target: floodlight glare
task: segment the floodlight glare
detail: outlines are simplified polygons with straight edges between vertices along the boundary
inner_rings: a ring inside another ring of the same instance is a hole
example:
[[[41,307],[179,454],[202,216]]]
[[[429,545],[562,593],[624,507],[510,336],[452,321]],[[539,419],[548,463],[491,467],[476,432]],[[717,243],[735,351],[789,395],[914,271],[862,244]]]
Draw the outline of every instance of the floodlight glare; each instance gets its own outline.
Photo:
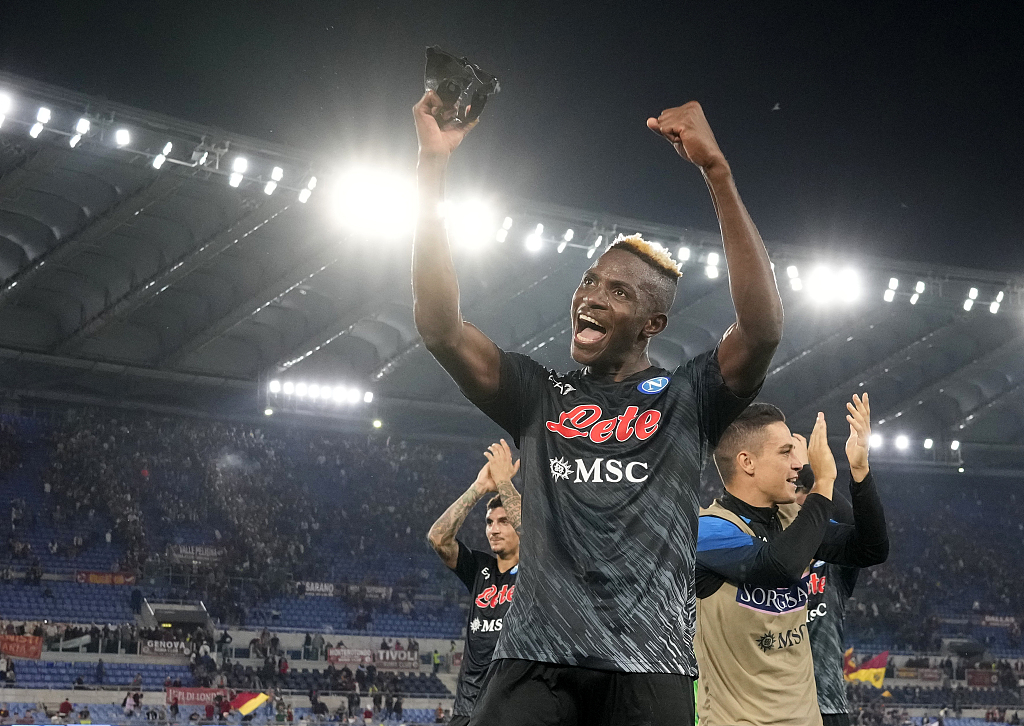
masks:
[[[198,160],[198,165],[201,166],[205,165],[209,157],[209,151],[204,151]]]
[[[907,436],[903,435],[898,435],[895,440],[895,444],[896,448],[902,450],[906,450],[909,446],[909,440]]]
[[[707,266],[717,266],[719,261],[719,254],[716,252],[711,252],[707,254],[706,261]]]
[[[272,181],[278,182],[283,179],[283,168],[274,166],[272,170],[271,177]]]
[[[918,302],[919,298],[919,294],[918,293],[914,293],[910,298],[909,303],[910,301],[910,304],[914,305]]]
[[[861,289],[860,280],[858,274],[850,268],[846,268],[840,272],[838,278],[840,285],[839,291],[842,300],[846,302],[851,302],[855,301],[860,297]]]
[[[127,146],[130,142],[130,134],[128,130],[123,128],[119,129],[115,132],[115,142],[117,146]]]
[[[229,177],[229,184],[231,187],[238,188],[243,178],[243,174],[236,172],[232,172]]]
[[[958,440],[952,440],[950,444],[950,449],[954,451],[957,451],[960,447],[960,441]]]
[[[363,401],[366,403],[371,403],[373,400],[373,393],[370,391],[368,391],[364,393],[363,397]]]
[[[795,291],[801,291],[803,288],[803,284],[801,278],[794,278],[790,280],[791,288]]]
[[[917,281],[915,288],[915,292],[919,294],[925,292],[925,283],[922,281]]]
[[[677,251],[677,259],[682,262],[688,261],[691,256],[691,250],[686,246],[680,246]]]
[[[541,250],[542,246],[542,239],[539,232],[535,232],[528,236],[525,241],[525,246],[528,251],[533,252],[537,252]],[[537,226],[541,228],[541,225]]]
[[[40,134],[44,127],[42,123],[37,122],[30,128],[29,133],[30,137],[37,138]]]
[[[415,225],[416,213],[416,195],[415,180],[409,175],[377,167],[353,167],[339,177],[331,195],[334,201],[333,209],[337,224],[361,236],[389,239],[396,239],[410,236]],[[312,177],[299,197],[300,202],[307,200],[316,184]]]
[[[39,123],[44,124],[48,123],[51,119],[51,112],[49,108],[45,107],[40,107],[37,112],[36,118]]]
[[[506,230],[510,229],[513,223],[513,219],[507,216],[503,219],[502,228]]]
[[[161,153],[166,157],[170,154],[173,147],[173,142],[167,141],[164,146]]]
[[[85,118],[80,118],[76,124],[75,129],[78,134],[83,135],[88,133],[91,127],[91,124],[89,120]]]
[[[895,291],[892,289],[886,289],[883,294],[883,299],[887,302],[893,302],[895,295]]]
[[[965,311],[969,311],[972,309],[974,300],[969,298],[964,301],[963,308]]]
[[[347,399],[348,403],[358,403],[362,397],[362,393],[358,388],[353,388],[348,391],[348,395]]]
[[[341,403],[345,401],[347,397],[347,389],[342,386],[336,386],[333,391],[333,399],[335,403]]]
[[[893,277],[889,279],[888,288],[891,290],[897,290],[899,282],[897,278]]]
[[[12,106],[12,102],[11,98],[8,94],[4,93],[0,93],[0,115],[6,115],[10,110]]]
[[[924,448],[929,450],[933,448],[933,440],[930,438],[926,438],[923,443]]]
[[[301,397],[305,397],[307,393],[307,384],[301,382],[295,385],[295,392],[297,396]]]
[[[977,288],[973,287],[971,288],[970,288],[968,297],[973,300],[977,299],[979,292]]]
[[[286,395],[291,395],[295,392],[295,387],[292,382],[288,381],[283,383],[282,388],[282,392]]]
[[[308,394],[311,398],[315,399],[319,397],[320,393],[320,386],[317,384],[310,384],[308,387]]]
[[[240,174],[244,174],[247,170],[248,164],[246,157],[237,157],[233,160],[232,167],[232,171]]]
[[[879,434],[875,433],[870,435],[869,442],[869,447],[875,449],[880,449],[883,444],[883,437]]]
[[[374,428],[378,428],[378,429],[382,427],[382,423],[380,419],[375,419],[372,424]]]
[[[277,187],[277,182],[273,181],[268,181],[264,188],[264,193],[268,196],[273,194]]]
[[[706,277],[713,279],[718,277],[719,273],[718,267],[714,265],[708,265],[705,269]]]
[[[158,154],[152,161],[152,165],[154,169],[160,169],[166,160],[166,156],[162,154]]]
[[[269,407],[265,409],[264,413],[266,416],[270,416],[274,413],[273,409]]]
[[[504,243],[507,238],[508,230],[503,228],[496,231],[495,240],[500,243]]]
[[[299,203],[306,203],[311,196],[311,192],[307,188],[300,191],[298,198]]]
[[[999,302],[994,301],[990,304],[989,309],[990,313],[995,314],[998,312],[1000,306]]]
[[[556,252],[560,254],[564,251],[567,245],[567,242],[563,240],[563,241],[559,243],[556,249]]]
[[[1,129],[6,118],[5,114],[0,113],[0,127]]]
[[[999,291],[995,299],[996,302],[1001,303],[1004,298],[1004,293],[1003,291]]]
[[[574,236],[574,230],[570,228],[564,232],[563,239],[568,242],[572,240]]]
[[[590,259],[595,255],[596,249],[595,247],[591,247],[587,252],[587,258]]]
[[[603,235],[598,235],[598,236],[593,244],[593,247],[596,248],[600,247],[603,241]]]
[[[272,393],[279,393],[281,390],[281,382],[278,380],[272,380],[269,384],[269,391]]]
[[[313,176],[308,180],[306,188],[312,191],[316,188],[317,184],[317,177]]]
[[[443,209],[446,227],[453,242],[459,245],[478,248],[491,239],[497,226],[497,218],[492,206],[481,199],[467,200],[457,203],[447,203]],[[497,232],[504,232],[507,237],[507,230],[500,228]],[[504,241],[504,238],[493,237],[499,241]]]
[[[790,279],[794,279],[799,277],[799,272],[797,266],[791,265],[786,268],[787,275]]]
[[[74,134],[69,140],[69,144],[71,148],[75,148],[82,139],[82,134]]]

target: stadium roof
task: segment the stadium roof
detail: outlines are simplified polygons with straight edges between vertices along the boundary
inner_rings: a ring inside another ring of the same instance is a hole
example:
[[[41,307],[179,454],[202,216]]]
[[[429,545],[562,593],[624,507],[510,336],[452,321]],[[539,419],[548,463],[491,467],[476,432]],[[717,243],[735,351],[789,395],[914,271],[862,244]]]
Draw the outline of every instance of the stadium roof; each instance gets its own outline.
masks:
[[[0,374],[7,399],[99,402],[230,416],[260,416],[265,408],[365,431],[374,416],[406,435],[491,436],[493,431],[422,348],[412,322],[408,235],[389,243],[364,228],[338,225],[330,172],[305,153],[0,73],[0,113]],[[795,428],[807,429],[816,410],[826,410],[833,435],[843,433],[843,402],[855,391],[869,390],[883,457],[1000,466],[1024,465],[1024,279],[1019,275],[862,257],[826,258],[813,250],[769,242],[786,308],[786,330],[761,397],[783,407]],[[734,318],[719,235],[545,204],[509,200],[479,243],[455,248],[465,315],[504,348],[528,354],[550,368],[569,369],[569,297],[594,254],[618,232],[639,232],[670,247],[690,250],[669,328],[652,342],[652,358],[667,369],[714,345]],[[269,392],[270,382],[330,386],[331,396],[304,397]],[[894,449],[899,435],[907,437],[905,450]],[[508,231],[493,237],[504,216]]]

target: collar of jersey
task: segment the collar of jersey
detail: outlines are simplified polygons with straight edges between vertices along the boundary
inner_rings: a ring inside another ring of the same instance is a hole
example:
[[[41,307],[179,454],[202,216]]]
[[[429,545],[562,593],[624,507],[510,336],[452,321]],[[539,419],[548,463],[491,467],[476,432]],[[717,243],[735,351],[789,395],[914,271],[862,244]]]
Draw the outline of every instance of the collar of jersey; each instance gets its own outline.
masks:
[[[614,381],[610,374],[597,374],[592,372],[589,367],[581,369],[582,376],[589,382],[596,385],[618,386],[661,376],[668,376],[669,372],[665,369],[653,365],[618,381]]]
[[[752,520],[765,525],[770,525],[773,520],[776,520],[778,509],[778,505],[773,505],[769,507],[755,507],[734,496],[726,491],[720,500],[722,506],[745,519],[748,523]]]

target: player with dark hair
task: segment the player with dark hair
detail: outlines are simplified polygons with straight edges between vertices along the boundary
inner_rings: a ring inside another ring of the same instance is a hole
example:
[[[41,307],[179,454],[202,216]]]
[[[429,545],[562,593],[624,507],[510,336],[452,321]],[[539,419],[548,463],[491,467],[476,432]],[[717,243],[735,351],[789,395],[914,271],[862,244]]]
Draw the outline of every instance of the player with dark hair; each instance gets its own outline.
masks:
[[[845,448],[851,468],[852,523],[843,525],[831,519],[836,464],[828,444],[824,415],[819,412],[809,444],[790,432],[782,412],[768,403],[754,403],[728,427],[714,455],[727,492],[700,513],[696,574],[697,612],[696,652],[701,671],[698,701],[701,726],[731,726],[735,724],[817,726],[823,723],[815,691],[811,646],[808,637],[808,599],[824,591],[826,583],[811,565],[814,559],[851,567],[864,567],[886,561],[889,547],[884,512],[867,465],[870,415],[867,394],[848,403],[850,435]],[[813,471],[813,485],[800,506],[797,502],[798,481],[806,461]]]
[[[693,586],[700,473],[705,452],[714,447],[727,426],[756,396],[782,334],[783,309],[767,253],[735,187],[731,171],[699,104],[691,102],[647,120],[647,127],[669,141],[680,156],[699,167],[708,186],[720,222],[736,318],[716,348],[669,370],[651,365],[648,342],[666,328],[680,272],[669,253],[637,236],[618,239],[585,273],[571,299],[572,357],[583,368],[563,375],[546,369],[526,356],[502,351],[483,332],[463,320],[459,304],[459,287],[440,211],[448,158],[476,122],[461,124],[429,90],[413,109],[419,142],[418,187],[419,214],[413,249],[414,320],[425,345],[470,400],[511,435],[522,456],[524,512],[503,501],[511,523],[523,530],[523,577],[518,581],[515,604],[505,621],[472,722],[489,726],[551,724],[676,725],[694,717],[693,680],[698,675],[693,649],[695,595]]]
[[[465,726],[469,721],[503,624],[503,620],[512,602],[519,568],[519,534],[509,521],[499,489],[498,481],[518,510],[519,496],[510,481],[519,468],[519,460],[513,463],[510,449],[503,440],[490,446],[485,455],[488,459],[467,491],[442,514],[429,530],[428,541],[446,565],[453,570],[471,593],[472,602],[467,620],[466,640],[450,724]],[[486,535],[493,554],[470,549],[455,537],[469,513],[478,502],[490,494],[496,494],[488,500],[486,508]]]

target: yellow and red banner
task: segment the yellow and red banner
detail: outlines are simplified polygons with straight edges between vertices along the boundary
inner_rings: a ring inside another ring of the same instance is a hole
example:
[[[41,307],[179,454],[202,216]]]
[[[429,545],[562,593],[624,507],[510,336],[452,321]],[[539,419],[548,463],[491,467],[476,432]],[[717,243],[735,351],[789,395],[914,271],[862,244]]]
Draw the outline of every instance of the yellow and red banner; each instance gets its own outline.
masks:
[[[244,692],[238,694],[230,703],[232,709],[239,711],[242,716],[246,716],[270,699],[266,693],[258,693]]]
[[[866,661],[858,667],[854,664],[852,648],[844,654],[844,676],[847,681],[857,680],[869,683],[876,688],[881,689],[883,685],[885,673],[888,661],[889,651],[885,651]]]

